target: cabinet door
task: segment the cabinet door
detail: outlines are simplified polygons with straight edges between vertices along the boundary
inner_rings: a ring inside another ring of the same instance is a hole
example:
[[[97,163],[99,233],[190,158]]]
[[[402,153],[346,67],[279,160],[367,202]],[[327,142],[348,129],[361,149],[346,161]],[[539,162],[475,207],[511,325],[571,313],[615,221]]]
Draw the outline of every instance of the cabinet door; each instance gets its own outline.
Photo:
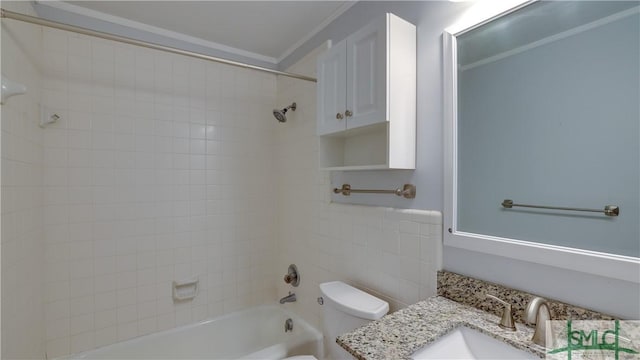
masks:
[[[386,106],[387,73],[386,69],[387,63],[386,59],[387,47],[387,23],[386,18],[382,18],[378,21],[372,22],[347,38],[347,110],[351,112],[351,116],[347,117],[347,128],[355,128],[387,121]]]
[[[347,63],[346,56],[346,41],[342,41],[334,46],[318,57],[317,62],[317,74],[318,78],[317,97],[317,131],[318,135],[328,134],[346,130],[346,118],[343,116],[346,108],[346,70]]]

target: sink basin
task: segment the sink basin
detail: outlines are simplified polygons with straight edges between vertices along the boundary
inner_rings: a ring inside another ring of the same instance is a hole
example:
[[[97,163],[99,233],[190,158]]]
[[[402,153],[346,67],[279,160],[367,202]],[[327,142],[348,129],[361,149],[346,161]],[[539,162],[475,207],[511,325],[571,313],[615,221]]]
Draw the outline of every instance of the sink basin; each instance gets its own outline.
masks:
[[[412,354],[411,358],[415,360],[430,359],[539,359],[532,354],[518,349],[506,343],[500,341],[478,331],[465,327],[460,327],[438,340],[423,347]]]

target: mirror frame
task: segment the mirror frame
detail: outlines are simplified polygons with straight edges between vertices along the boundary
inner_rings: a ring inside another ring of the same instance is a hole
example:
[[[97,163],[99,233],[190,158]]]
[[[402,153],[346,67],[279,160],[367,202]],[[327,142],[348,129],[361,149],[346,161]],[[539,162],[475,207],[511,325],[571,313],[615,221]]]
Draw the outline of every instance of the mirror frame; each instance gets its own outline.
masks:
[[[462,249],[576,271],[637,283],[640,283],[640,258],[599,252],[581,249],[485,235],[459,231],[457,224],[457,66],[457,37],[487,23],[537,2],[539,0],[511,0],[509,1],[486,1],[477,3],[454,25],[446,29],[443,34],[444,102],[444,190],[443,235],[444,245]]]

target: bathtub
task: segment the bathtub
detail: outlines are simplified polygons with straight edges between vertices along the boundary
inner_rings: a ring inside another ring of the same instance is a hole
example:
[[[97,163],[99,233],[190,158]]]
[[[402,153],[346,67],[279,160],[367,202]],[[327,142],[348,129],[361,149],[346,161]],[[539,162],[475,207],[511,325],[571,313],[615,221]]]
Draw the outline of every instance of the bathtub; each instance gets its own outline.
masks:
[[[310,354],[321,360],[323,356],[322,334],[303,320],[279,306],[265,305],[233,313],[198,323],[140,337],[70,356],[65,359],[275,359],[281,359],[289,356]],[[285,333],[285,321],[290,318],[293,320],[293,330]]]

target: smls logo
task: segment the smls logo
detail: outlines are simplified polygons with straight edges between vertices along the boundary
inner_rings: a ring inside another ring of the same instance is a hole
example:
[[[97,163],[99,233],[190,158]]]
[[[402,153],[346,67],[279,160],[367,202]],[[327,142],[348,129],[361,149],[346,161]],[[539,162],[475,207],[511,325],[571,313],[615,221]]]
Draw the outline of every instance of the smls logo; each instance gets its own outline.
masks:
[[[584,359],[640,359],[639,353],[640,323],[636,321],[575,321],[569,320],[565,322],[561,321],[549,321],[550,331],[546,332],[549,336],[546,344],[553,345],[546,358],[571,360]]]

